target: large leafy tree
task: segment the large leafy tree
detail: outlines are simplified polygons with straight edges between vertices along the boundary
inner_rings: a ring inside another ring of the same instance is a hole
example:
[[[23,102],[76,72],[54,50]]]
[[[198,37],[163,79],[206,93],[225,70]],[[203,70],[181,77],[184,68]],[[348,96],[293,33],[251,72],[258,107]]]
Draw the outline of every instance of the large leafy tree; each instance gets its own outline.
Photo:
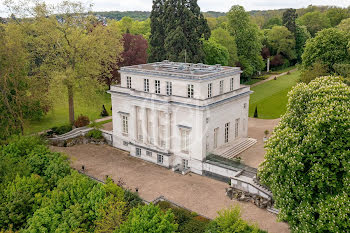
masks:
[[[237,50],[236,42],[234,37],[230,35],[230,33],[225,29],[220,27],[212,31],[210,39],[223,46],[227,49],[229,54],[228,65],[231,66],[235,66],[237,61],[238,61]]]
[[[127,220],[115,231],[121,233],[136,233],[151,232],[168,233],[175,232],[178,227],[174,220],[174,214],[169,210],[165,213],[161,211],[159,207],[152,204],[142,206],[132,209],[129,215]]]
[[[331,24],[329,18],[324,14],[318,11],[314,11],[316,12],[311,12],[307,13],[302,16],[298,18],[297,22],[301,25],[305,25],[312,36],[315,36],[317,32],[327,28],[331,27]]]
[[[274,131],[266,146],[267,152],[258,174],[262,181],[269,186],[274,196],[276,207],[280,209],[279,218],[288,222],[294,232],[348,232],[350,228],[350,212],[349,208],[350,202],[350,144],[350,88],[342,82],[342,78],[334,77],[321,77],[308,84],[298,84],[289,94],[289,99],[287,107],[287,111]]]
[[[334,27],[338,25],[342,20],[350,17],[350,12],[348,9],[336,7],[333,7],[326,11],[326,14],[330,21],[331,26]]]
[[[296,9],[289,8],[291,9],[288,9],[283,13],[282,22],[284,26],[288,28],[288,30],[294,34],[295,34],[297,29],[296,22],[297,17],[298,19],[298,14],[296,13]]]
[[[307,41],[305,48],[304,54],[302,56],[303,64],[302,62],[303,68],[307,68],[317,61],[328,65],[329,69],[333,71],[333,65],[337,63],[345,63],[350,61],[350,55],[348,50],[347,50],[350,37],[348,33],[332,28],[323,30],[317,34],[317,36]]]
[[[338,26],[337,27],[338,29],[348,33],[350,33],[350,18],[342,20]]]
[[[16,134],[23,133],[23,131],[25,120],[36,119],[40,119],[46,111],[48,106],[43,94],[40,87],[36,88],[38,83],[36,79],[32,78],[29,78],[30,55],[26,48],[27,42],[25,32],[21,26],[10,21],[8,24],[4,25],[0,24],[0,141],[5,139],[12,134]]]
[[[101,23],[93,16],[87,13],[87,9],[80,3],[65,1],[55,7],[44,4],[37,4],[32,8],[28,5],[25,10],[33,13],[33,20],[29,22],[27,33],[30,39],[29,46],[31,53],[35,59],[32,65],[33,76],[39,77],[48,86],[47,90],[56,101],[64,98],[68,98],[69,114],[69,122],[74,123],[74,96],[78,93],[84,95],[86,100],[93,100],[92,96],[95,96],[97,90],[103,87],[99,80],[100,74],[111,75],[111,65],[119,58],[122,51],[121,36],[114,23],[106,26]],[[11,7],[16,9],[16,5]]]
[[[280,54],[291,60],[296,58],[295,49],[295,41],[294,36],[286,27],[282,26],[274,26],[272,29],[267,32],[267,42],[272,53],[273,54]]]
[[[209,41],[204,41],[204,48],[203,46],[205,57],[205,64],[207,64],[211,65],[220,64],[227,67],[229,58],[229,53],[227,49],[223,46],[219,44],[212,40],[207,40]]]
[[[201,12],[196,0],[171,0],[161,1],[157,0],[153,2],[153,7],[151,17],[150,57],[149,61],[160,61],[165,59],[169,59],[173,61],[201,62],[204,58],[202,38],[208,39],[210,36],[210,30],[206,20]]]
[[[261,37],[259,33],[258,27],[250,21],[250,15],[246,12],[242,6],[234,5],[230,10],[227,15],[228,21],[228,25],[230,34],[235,37],[237,47],[237,51],[239,62],[243,69],[243,73],[242,77],[245,79],[252,75],[261,70],[264,66],[263,60],[260,54],[262,48]]]

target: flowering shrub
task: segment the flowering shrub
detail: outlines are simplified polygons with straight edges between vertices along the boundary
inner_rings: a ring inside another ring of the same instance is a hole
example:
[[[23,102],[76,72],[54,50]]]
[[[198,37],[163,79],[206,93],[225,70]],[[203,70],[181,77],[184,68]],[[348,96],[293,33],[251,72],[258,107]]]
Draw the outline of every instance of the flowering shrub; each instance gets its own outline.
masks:
[[[350,232],[350,196],[350,102],[350,88],[342,82],[341,78],[335,77],[322,77],[316,79],[308,84],[298,84],[289,94],[289,99],[287,107],[287,111],[274,131],[266,146],[267,153],[259,171],[260,180],[269,186],[274,196],[276,207],[280,209],[279,217],[289,223],[293,232]]]

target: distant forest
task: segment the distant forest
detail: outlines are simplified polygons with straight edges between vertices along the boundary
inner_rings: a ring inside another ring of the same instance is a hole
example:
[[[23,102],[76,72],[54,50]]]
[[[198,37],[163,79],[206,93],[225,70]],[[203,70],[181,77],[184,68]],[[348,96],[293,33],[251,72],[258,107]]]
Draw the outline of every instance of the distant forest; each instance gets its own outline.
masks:
[[[150,17],[151,12],[147,11],[105,11],[103,12],[94,12],[95,15],[99,15],[106,18],[111,19],[120,20],[124,17],[129,17],[135,20],[142,21],[143,21]],[[257,10],[249,11],[250,16],[259,16],[266,17],[277,16],[282,17],[283,12],[287,9],[278,9],[274,10]],[[303,8],[297,9],[297,12],[299,16],[303,15],[308,12],[316,9],[321,12],[323,12],[330,8],[333,8],[330,6],[311,6],[311,5],[307,8]],[[207,11],[208,12],[203,12],[204,16],[217,18],[223,16],[227,15],[226,14],[225,12]]]

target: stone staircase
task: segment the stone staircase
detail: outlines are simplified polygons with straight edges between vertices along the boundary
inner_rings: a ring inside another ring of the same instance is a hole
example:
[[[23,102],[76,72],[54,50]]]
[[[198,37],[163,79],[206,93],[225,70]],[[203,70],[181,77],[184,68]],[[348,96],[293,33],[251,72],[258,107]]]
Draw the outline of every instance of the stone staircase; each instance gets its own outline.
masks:
[[[231,143],[227,143],[227,144],[217,149],[212,153],[225,158],[231,159],[235,157],[251,147],[258,142],[256,141],[258,140],[251,138],[241,138],[243,139],[239,139]]]

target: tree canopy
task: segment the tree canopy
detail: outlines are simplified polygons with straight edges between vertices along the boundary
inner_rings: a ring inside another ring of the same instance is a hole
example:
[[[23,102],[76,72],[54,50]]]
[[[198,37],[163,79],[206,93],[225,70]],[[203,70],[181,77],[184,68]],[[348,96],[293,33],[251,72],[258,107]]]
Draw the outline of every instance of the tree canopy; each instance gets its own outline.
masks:
[[[229,58],[229,53],[227,49],[223,46],[219,44],[212,40],[207,40],[209,41],[204,41],[204,45],[203,48],[205,56],[205,64],[213,65],[220,64],[227,67]]]
[[[327,28],[331,27],[331,24],[329,18],[324,14],[318,11],[313,11],[315,12],[310,12],[305,14],[297,19],[298,24],[302,25],[307,27],[308,30],[312,36],[315,36],[317,32]]]
[[[332,28],[320,31],[314,38],[307,41],[304,52],[302,56],[303,64],[302,62],[303,68],[307,68],[317,61],[326,64],[330,70],[333,70],[333,65],[337,63],[345,63],[350,61],[350,54],[348,50],[348,44],[350,39],[349,34],[339,30]]]
[[[259,169],[258,175],[263,183],[269,186],[274,196],[275,204],[280,210],[279,218],[288,222],[294,232],[348,232],[350,228],[350,213],[349,209],[350,201],[349,193],[350,189],[350,148],[349,144],[350,138],[350,87],[344,84],[341,78],[335,77],[322,77],[316,79],[308,84],[299,84],[288,94],[289,98],[287,110],[266,145],[266,151],[265,160]]]
[[[272,29],[267,32],[267,42],[270,48],[270,50],[274,55],[279,54],[280,54],[291,60],[296,58],[295,49],[295,41],[294,36],[286,27],[282,26],[274,26]]]
[[[228,60],[228,65],[231,66],[235,66],[237,61],[238,61],[237,50],[236,42],[234,37],[230,35],[230,33],[226,30],[222,28],[218,28],[214,30],[213,30],[211,34],[211,38],[210,39],[223,46],[228,50],[229,57]]]
[[[155,0],[153,3],[151,18],[150,55],[149,60],[150,62],[161,61],[167,59],[173,61],[185,61],[195,63],[202,62],[204,58],[202,38],[209,39],[210,35],[210,30],[206,20],[201,12],[196,0],[186,0],[182,1],[174,0]]]
[[[243,72],[242,77],[245,79],[261,70],[264,66],[262,58],[260,54],[262,48],[261,37],[258,30],[257,26],[253,24],[250,20],[249,15],[242,6],[234,5],[230,10],[227,15],[228,21],[228,29],[231,35],[235,37],[237,48],[237,53],[239,62],[243,68]]]

